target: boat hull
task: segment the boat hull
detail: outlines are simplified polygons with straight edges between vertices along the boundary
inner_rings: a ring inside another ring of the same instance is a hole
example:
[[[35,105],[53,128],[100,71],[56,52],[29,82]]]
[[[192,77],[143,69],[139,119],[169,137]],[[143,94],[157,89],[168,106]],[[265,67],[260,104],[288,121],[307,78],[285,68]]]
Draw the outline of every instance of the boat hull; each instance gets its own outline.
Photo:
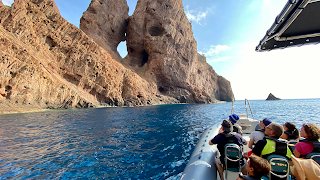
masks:
[[[218,150],[216,145],[209,145],[209,141],[215,136],[217,135],[219,130],[221,126],[219,123],[216,124],[208,128],[207,129],[202,135],[194,150],[188,163],[180,179],[183,180],[202,180],[206,179],[207,180],[211,179],[216,180],[217,178],[217,172],[214,161],[217,153],[218,153]]]

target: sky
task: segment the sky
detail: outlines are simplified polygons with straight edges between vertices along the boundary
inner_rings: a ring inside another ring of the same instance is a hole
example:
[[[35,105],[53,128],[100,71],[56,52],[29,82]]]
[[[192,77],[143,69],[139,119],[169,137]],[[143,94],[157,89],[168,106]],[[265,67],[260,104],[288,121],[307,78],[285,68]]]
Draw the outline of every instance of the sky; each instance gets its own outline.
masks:
[[[245,99],[254,100],[266,99],[270,93],[281,99],[293,99],[320,98],[319,68],[320,63],[319,58],[317,53],[320,49],[320,45],[308,45],[300,47],[295,47],[267,52],[255,52],[255,48],[271,26],[277,16],[289,0],[203,0],[199,1],[191,0],[182,0],[185,12],[192,25],[194,36],[198,46],[198,52],[205,55],[208,62],[218,74],[230,81],[236,100],[241,100]],[[62,16],[68,21],[78,27],[82,14],[90,4],[91,0],[55,0]],[[134,11],[138,0],[127,0],[130,16]],[[125,42],[121,42],[117,49],[123,58],[127,53]],[[13,0],[1,0],[5,4],[10,6]]]

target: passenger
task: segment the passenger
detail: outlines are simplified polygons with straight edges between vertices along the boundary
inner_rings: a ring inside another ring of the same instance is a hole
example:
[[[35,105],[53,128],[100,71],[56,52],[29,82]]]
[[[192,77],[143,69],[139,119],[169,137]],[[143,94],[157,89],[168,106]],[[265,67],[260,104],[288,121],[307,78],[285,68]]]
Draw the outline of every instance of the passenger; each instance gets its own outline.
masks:
[[[232,133],[233,131],[233,127],[231,122],[227,120],[224,120],[221,125],[221,127],[218,134],[212,139],[209,141],[209,145],[217,144],[217,147],[220,153],[220,157],[216,156],[215,161],[217,168],[219,172],[220,178],[222,180],[224,180],[223,174],[225,162],[224,160],[225,160],[224,148],[227,143],[234,143],[240,146],[241,147],[245,144],[247,144],[246,140],[239,134],[237,133]]]
[[[266,119],[261,120],[259,124],[259,125],[261,128],[261,130],[257,130],[252,132],[249,137],[250,139],[248,146],[251,149],[253,149],[253,145],[257,143],[258,141],[263,139],[265,136],[265,127],[272,123],[268,118],[264,118]],[[252,150],[248,152],[245,152],[243,155],[245,159],[249,159],[247,158],[252,154]]]
[[[294,140],[298,141],[300,139],[300,135],[299,131],[296,127],[296,125],[290,122],[286,122],[283,126],[284,130],[284,132],[282,136],[280,137],[283,139],[285,139],[289,141],[290,140]]]
[[[251,149],[253,149],[253,145],[258,142],[258,141],[263,139],[265,136],[265,127],[272,123],[268,118],[266,118],[261,121],[260,121],[259,125],[261,128],[261,130],[255,131],[252,132],[249,137],[250,139],[248,146]]]
[[[236,124],[239,119],[240,119],[238,115],[237,114],[233,114],[229,116],[229,120],[232,124],[233,126],[233,132],[235,132],[242,135],[242,127],[240,125]]]
[[[301,132],[301,137],[303,137],[307,140],[302,140],[295,145],[294,155],[298,158],[305,158],[306,155],[310,153],[314,150],[314,146],[312,142],[310,141],[318,141],[318,140],[320,137],[320,128],[316,125],[312,123],[306,124],[306,123],[302,125]]]
[[[248,175],[239,175],[239,178],[235,179],[238,180],[261,180],[262,176],[265,176],[270,172],[271,168],[271,167],[267,160],[262,158],[255,155],[251,155],[248,160],[246,166],[246,170],[247,168]]]
[[[254,154],[263,158],[267,159],[268,156],[273,154],[277,155],[281,155],[287,157],[290,161],[292,153],[287,144],[286,141],[282,141],[278,139],[282,136],[284,130],[282,126],[276,123],[272,123],[267,126],[265,130],[265,134],[267,135],[264,140],[259,140],[255,146],[252,150],[252,154]]]

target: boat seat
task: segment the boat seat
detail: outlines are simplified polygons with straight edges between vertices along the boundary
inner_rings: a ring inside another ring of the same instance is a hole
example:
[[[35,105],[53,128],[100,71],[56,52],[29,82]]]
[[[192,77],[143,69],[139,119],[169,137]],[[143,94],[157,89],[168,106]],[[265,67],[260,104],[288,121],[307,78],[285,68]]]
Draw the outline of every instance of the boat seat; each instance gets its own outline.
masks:
[[[283,156],[279,155],[270,155],[267,159],[271,166],[271,170],[268,176],[268,179],[271,180],[289,180],[290,178],[290,164],[287,158]]]
[[[243,133],[251,133],[252,131],[251,129],[253,128],[251,127],[252,125],[249,119],[242,119],[240,118],[237,122],[237,124],[241,126],[243,131]]]
[[[226,169],[227,171],[236,172],[240,172],[241,170],[241,162],[243,158],[242,157],[242,152],[241,147],[234,143],[229,143],[225,145],[225,161]]]
[[[315,161],[320,165],[320,153],[310,153],[305,157],[308,159],[313,159]]]
[[[296,145],[298,141],[296,140],[288,140],[288,146],[292,152],[295,150],[295,145]]]

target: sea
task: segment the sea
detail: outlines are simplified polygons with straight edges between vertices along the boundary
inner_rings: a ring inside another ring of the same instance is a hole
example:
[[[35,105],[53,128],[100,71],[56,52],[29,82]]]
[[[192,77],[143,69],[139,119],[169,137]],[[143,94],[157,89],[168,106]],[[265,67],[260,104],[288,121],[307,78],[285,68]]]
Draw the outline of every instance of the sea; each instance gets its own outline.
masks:
[[[65,110],[47,110],[39,112],[15,114],[0,115],[0,180],[9,179],[89,179],[132,180],[139,179],[143,180],[156,179],[178,180],[181,176],[184,169],[201,135],[207,128],[216,123],[220,123],[231,114],[232,102],[216,104],[191,104],[163,105],[140,107],[129,107]],[[303,123],[314,123],[320,126],[320,99],[289,99],[276,101],[252,100],[245,105],[244,99],[234,102],[234,113],[241,114],[248,113],[249,117],[259,120],[266,118],[278,123],[294,122],[300,129]]]

